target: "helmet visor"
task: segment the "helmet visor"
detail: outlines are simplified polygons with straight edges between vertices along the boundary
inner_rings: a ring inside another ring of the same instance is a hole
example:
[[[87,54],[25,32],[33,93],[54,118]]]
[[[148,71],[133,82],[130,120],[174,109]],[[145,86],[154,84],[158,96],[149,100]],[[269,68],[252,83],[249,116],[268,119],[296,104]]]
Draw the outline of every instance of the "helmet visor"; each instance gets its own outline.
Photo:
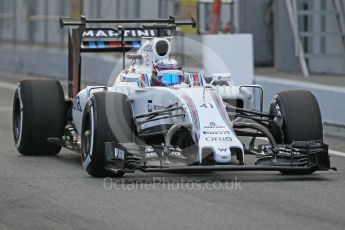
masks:
[[[181,84],[182,81],[183,83],[183,75],[175,73],[163,73],[162,75],[158,77],[160,81],[161,84],[166,85],[170,85]]]

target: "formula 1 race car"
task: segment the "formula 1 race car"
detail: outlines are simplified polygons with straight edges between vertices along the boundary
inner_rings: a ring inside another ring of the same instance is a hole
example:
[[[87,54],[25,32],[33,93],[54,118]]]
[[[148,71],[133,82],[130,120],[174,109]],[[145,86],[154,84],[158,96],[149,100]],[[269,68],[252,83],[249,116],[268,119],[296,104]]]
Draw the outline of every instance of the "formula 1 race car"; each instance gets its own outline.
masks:
[[[263,171],[278,171],[285,174],[308,174],[331,169],[327,145],[323,143],[323,130],[321,114],[317,100],[312,93],[305,91],[287,91],[279,93],[274,97],[268,112],[263,112],[263,89],[256,85],[234,85],[230,73],[214,73],[210,78],[196,72],[184,72],[178,62],[171,57],[171,37],[178,26],[196,26],[195,20],[180,23],[173,18],[152,20],[138,19],[131,20],[123,19],[116,20],[88,19],[82,16],[80,20],[60,19],[61,27],[72,26],[68,34],[68,58],[69,62],[68,95],[66,100],[60,81],[48,79],[33,79],[20,81],[14,97],[13,112],[13,131],[16,148],[22,155],[55,155],[64,147],[81,154],[82,165],[90,175],[100,177],[111,175],[118,176],[138,170],[145,172],[157,172],[246,171],[252,170]],[[81,52],[120,52],[133,62],[121,71],[111,86],[91,86],[81,89]],[[254,110],[252,87],[261,91],[261,110]],[[257,145],[255,141],[257,137],[268,138],[268,143]],[[248,146],[239,141],[242,136],[252,138]],[[105,24],[119,26],[107,27],[94,27]],[[135,48],[136,52],[127,53]]]

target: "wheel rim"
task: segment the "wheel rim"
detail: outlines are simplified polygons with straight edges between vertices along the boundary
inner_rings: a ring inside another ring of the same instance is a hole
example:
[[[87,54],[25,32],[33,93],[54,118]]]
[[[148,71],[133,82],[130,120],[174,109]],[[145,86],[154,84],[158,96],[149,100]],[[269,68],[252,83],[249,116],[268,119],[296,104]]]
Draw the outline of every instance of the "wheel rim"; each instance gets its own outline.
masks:
[[[18,148],[20,145],[22,137],[23,118],[23,106],[20,93],[20,88],[18,88],[15,94],[13,109],[13,134],[16,147]]]
[[[86,117],[84,121],[84,127],[82,131],[82,140],[83,138],[82,145],[82,158],[84,162],[87,158],[88,157],[92,155],[93,143],[94,132],[93,115],[93,111],[91,106],[90,111],[91,112],[87,114]]]
[[[284,125],[284,119],[282,115],[282,111],[281,107],[278,102],[276,98],[276,96],[271,103],[270,114],[271,114],[273,115],[283,123],[281,124]],[[278,129],[273,130],[273,131],[275,134],[275,136],[274,136],[278,144],[283,144],[284,142],[284,136],[285,138],[284,132],[284,128],[285,127],[281,126],[281,129],[278,130]],[[273,112],[275,114],[272,114]]]

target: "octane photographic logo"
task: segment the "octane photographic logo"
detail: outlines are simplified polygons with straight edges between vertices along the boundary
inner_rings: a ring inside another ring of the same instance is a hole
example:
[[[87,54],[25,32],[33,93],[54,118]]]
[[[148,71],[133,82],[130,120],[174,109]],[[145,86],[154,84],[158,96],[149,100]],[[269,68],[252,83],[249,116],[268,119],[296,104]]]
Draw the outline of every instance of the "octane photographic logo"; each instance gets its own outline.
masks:
[[[163,190],[169,190],[176,191],[180,190],[185,191],[210,191],[217,190],[238,191],[243,191],[242,181],[236,177],[232,180],[196,180],[184,178],[177,177],[176,179],[172,178],[159,177],[155,177],[148,179],[118,179],[109,177],[105,177],[103,181],[103,188],[108,191],[118,190],[121,191],[146,190],[144,191]]]
[[[204,45],[200,42],[184,36],[175,36],[170,40],[171,46],[171,53],[168,57],[178,61],[181,66],[184,73],[193,73],[198,72],[203,74],[203,76],[211,77],[215,73],[223,73],[230,72],[227,68],[227,66],[219,56],[208,47]],[[116,103],[107,96],[105,101],[106,109],[106,114],[111,128],[117,139],[123,139],[122,135],[128,132],[126,130],[132,130],[133,134],[142,129],[140,128],[136,130],[137,127],[128,127],[128,124],[118,124],[118,120],[116,117],[121,116],[125,118],[129,115],[125,112],[129,110],[123,107],[126,103]],[[130,94],[132,106],[134,110],[141,106],[141,112],[134,111],[135,114],[151,112],[162,109],[170,104],[168,102],[165,104],[161,102],[164,95],[160,94],[150,93],[150,98],[144,99],[139,102],[132,102],[137,97],[135,96],[136,90],[131,90],[129,86],[121,89],[121,92],[125,94]],[[123,61],[121,56],[119,55],[114,67],[108,79],[108,86],[112,86],[118,77],[127,77],[118,75],[123,72]],[[183,153],[195,152],[195,146],[183,148]],[[155,120],[156,124],[164,126],[166,123],[167,119],[163,120]],[[125,68],[131,65],[132,61],[126,58]],[[196,108],[190,108],[190,113],[197,113]],[[131,66],[127,73],[134,73],[135,71]],[[203,61],[203,52],[207,52],[208,56]],[[138,50],[134,49],[126,53],[134,53]],[[201,127],[206,126],[213,126],[209,124],[200,124]],[[196,158],[193,158],[189,163],[194,163]],[[146,63],[146,58],[143,58],[142,62]],[[141,95],[138,94],[138,99],[144,93],[140,92]],[[201,134],[190,133],[192,136]],[[207,61],[207,67],[202,65]],[[208,104],[203,106],[209,107]],[[200,126],[198,132],[200,132]]]

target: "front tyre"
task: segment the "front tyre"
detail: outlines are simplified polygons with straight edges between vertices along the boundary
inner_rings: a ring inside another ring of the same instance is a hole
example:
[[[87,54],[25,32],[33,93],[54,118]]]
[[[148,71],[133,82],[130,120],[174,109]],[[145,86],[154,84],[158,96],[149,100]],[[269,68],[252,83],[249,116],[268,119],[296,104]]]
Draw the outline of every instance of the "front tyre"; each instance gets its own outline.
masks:
[[[115,143],[122,142],[133,142],[133,115],[130,102],[126,96],[120,93],[108,92],[97,92],[91,96],[86,105],[83,116],[81,136],[81,157],[84,169],[86,170],[89,175],[97,177],[115,176],[119,177],[125,174],[120,168],[116,173],[107,171],[104,167],[105,163],[105,142],[111,142]]]
[[[57,138],[61,138],[64,132],[65,118],[65,102],[63,90],[59,81],[47,79],[31,79],[27,80],[24,80],[19,83],[14,95],[13,106],[13,135],[16,148],[22,155],[55,155],[60,152],[61,147],[48,142],[47,138],[52,137]]]
[[[296,141],[323,141],[323,129],[321,113],[317,100],[311,92],[302,90],[292,90],[278,93],[274,98],[270,107],[270,114],[276,116],[271,124],[272,128],[272,132],[278,144],[290,144]],[[316,170],[308,170],[297,173],[289,170],[281,171],[284,174],[311,174]]]

